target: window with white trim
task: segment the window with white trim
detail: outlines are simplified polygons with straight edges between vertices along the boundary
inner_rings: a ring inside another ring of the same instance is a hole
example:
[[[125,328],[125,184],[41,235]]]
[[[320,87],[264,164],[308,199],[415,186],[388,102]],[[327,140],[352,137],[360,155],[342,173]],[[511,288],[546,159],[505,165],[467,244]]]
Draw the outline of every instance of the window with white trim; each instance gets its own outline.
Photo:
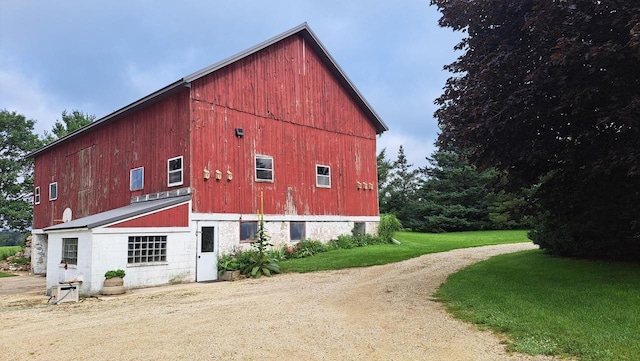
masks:
[[[57,182],[55,182],[49,184],[49,199],[50,201],[55,200],[58,198],[58,186]]]
[[[78,238],[62,238],[62,263],[73,265],[77,265],[78,247]]]
[[[240,242],[252,242],[255,240],[255,236],[257,232],[258,226],[258,222],[256,221],[245,221],[240,223]]]
[[[140,168],[131,169],[130,172],[130,190],[132,191],[139,190],[143,189],[144,185],[144,167],[138,167]]]
[[[296,222],[292,221],[291,223],[290,221],[290,240],[293,241],[298,241],[303,240],[306,238],[305,233],[305,222],[296,221]]]
[[[255,177],[256,181],[273,182],[274,179],[273,174],[273,157],[260,155],[255,155],[255,170],[256,168]]]
[[[166,262],[167,252],[167,236],[130,236],[128,239],[128,264],[141,264],[161,262]]]
[[[34,203],[37,204],[35,205],[40,204],[41,198],[41,194],[40,187],[36,187],[34,191]]]
[[[168,185],[169,187],[181,185],[183,184],[183,155],[178,157],[172,158],[168,160]]]
[[[316,165],[316,186],[318,187],[327,188],[331,188],[331,184],[330,167],[325,165]]]

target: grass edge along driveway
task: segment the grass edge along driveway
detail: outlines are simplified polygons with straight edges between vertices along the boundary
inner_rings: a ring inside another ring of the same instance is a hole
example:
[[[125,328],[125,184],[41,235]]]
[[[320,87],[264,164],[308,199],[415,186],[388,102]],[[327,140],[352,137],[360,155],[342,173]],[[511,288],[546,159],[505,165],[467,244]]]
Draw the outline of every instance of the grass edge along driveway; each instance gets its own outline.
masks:
[[[572,356],[584,361],[629,360],[640,360],[640,264],[567,259],[551,257],[540,251],[534,250],[496,256],[488,260],[477,263],[450,276],[435,295],[454,316],[508,336],[507,344],[510,350],[531,354]]]
[[[387,244],[335,250],[318,254],[312,257],[281,261],[280,266],[282,272],[310,272],[324,270],[334,270],[357,267],[363,267],[386,264],[405,260],[426,254],[449,251],[454,249],[523,242],[531,242],[527,237],[527,230],[500,230],[496,231],[476,231],[433,234],[429,233],[397,232],[393,237],[402,243],[400,245],[392,244]]]

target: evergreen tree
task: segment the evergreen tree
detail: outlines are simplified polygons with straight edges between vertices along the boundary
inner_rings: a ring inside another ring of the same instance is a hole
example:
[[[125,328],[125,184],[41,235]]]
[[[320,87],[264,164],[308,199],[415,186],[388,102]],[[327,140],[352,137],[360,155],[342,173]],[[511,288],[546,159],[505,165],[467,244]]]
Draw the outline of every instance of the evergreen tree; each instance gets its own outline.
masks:
[[[380,213],[388,213],[388,192],[390,176],[393,166],[390,160],[386,159],[386,147],[377,155],[377,164],[378,186],[378,193],[379,207]]]
[[[402,144],[399,148],[397,160],[393,162],[389,178],[389,183],[385,195],[386,204],[383,209],[384,213],[391,213],[396,215],[403,225],[407,226],[412,222],[409,222],[412,216],[413,210],[419,201],[416,196],[416,192],[421,179],[421,175],[418,169],[412,169],[413,165],[409,164],[405,155]]]

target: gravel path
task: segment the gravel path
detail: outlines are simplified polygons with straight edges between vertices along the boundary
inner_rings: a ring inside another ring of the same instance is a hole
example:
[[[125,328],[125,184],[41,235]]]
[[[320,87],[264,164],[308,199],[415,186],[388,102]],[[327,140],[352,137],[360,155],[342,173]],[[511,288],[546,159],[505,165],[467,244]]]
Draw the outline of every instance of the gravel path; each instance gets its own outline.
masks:
[[[4,296],[0,301],[0,358],[8,360],[53,360],[57,359],[102,360],[432,360],[554,360],[547,357],[534,357],[508,353],[495,335],[454,319],[430,297],[448,275],[466,266],[494,255],[534,248],[532,244],[512,244],[458,250],[428,255],[398,263],[374,267],[302,274],[287,274],[256,280],[179,285],[135,290],[123,296],[91,298],[79,303],[45,306],[46,298],[40,294],[28,293]]]

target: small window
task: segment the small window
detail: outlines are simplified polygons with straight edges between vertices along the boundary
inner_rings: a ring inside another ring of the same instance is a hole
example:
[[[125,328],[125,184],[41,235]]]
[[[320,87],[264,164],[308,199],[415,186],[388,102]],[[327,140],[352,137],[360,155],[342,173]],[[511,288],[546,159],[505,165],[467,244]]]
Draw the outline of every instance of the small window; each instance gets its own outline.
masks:
[[[316,183],[317,187],[330,188],[331,186],[330,168],[329,166],[321,165],[316,165]]]
[[[143,166],[138,168],[132,169],[130,171],[130,190],[132,191],[139,190],[143,189],[144,185],[144,170]]]
[[[36,187],[34,191],[34,203],[37,204],[35,205],[40,204],[41,198],[41,194],[40,187]]]
[[[53,182],[55,183],[50,183],[49,188],[49,200],[56,200],[58,197],[58,187],[57,182]]]
[[[354,225],[354,227],[352,231],[353,235],[364,235],[366,232],[365,223],[363,222],[355,222]]]
[[[255,156],[256,166],[256,181],[268,181],[273,182],[273,158],[268,156]]]
[[[178,157],[169,159],[168,162],[168,187],[174,186],[183,185],[183,156]]]
[[[305,233],[305,222],[290,222],[290,237],[291,241],[298,241],[302,240],[306,238]]]
[[[167,236],[130,236],[128,239],[128,264],[140,264],[160,262],[166,262],[167,252]]]
[[[255,238],[255,236],[257,232],[258,222],[254,221],[249,221],[251,222],[241,222],[240,233],[240,241],[243,242],[252,242]]]
[[[78,238],[63,238],[62,241],[63,242],[62,247],[62,262],[71,265],[77,265],[78,245]]]

